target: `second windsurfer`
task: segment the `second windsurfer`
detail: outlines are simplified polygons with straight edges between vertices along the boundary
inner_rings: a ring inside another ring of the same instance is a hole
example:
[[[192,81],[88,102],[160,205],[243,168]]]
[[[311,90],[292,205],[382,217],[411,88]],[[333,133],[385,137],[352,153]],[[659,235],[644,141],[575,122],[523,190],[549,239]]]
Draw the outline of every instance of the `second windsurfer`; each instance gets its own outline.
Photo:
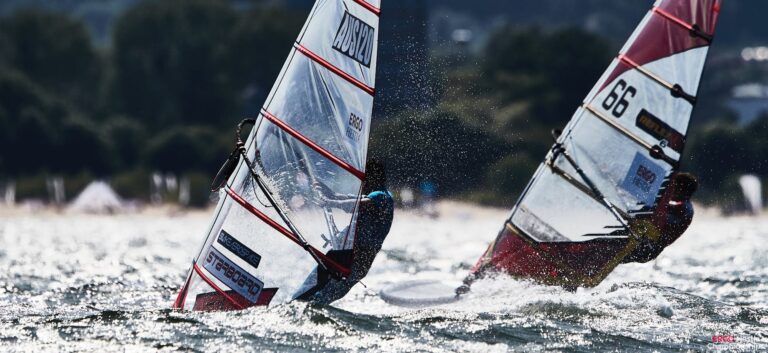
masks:
[[[459,295],[469,291],[469,286],[477,279],[493,273],[503,273],[516,277],[532,279],[540,283],[558,285],[571,289],[581,286],[596,286],[609,273],[603,269],[613,260],[603,258],[604,247],[624,247],[626,255],[620,258],[622,263],[639,262],[643,263],[653,260],[668,246],[678,239],[690,225],[693,215],[693,209],[690,199],[698,185],[696,178],[688,173],[677,173],[672,176],[669,187],[665,191],[653,215],[642,220],[632,220],[630,226],[639,239],[623,243],[616,243],[612,240],[599,241],[592,243],[533,243],[519,234],[511,225],[506,225],[497,238],[479,260],[465,280],[463,285],[456,290]]]

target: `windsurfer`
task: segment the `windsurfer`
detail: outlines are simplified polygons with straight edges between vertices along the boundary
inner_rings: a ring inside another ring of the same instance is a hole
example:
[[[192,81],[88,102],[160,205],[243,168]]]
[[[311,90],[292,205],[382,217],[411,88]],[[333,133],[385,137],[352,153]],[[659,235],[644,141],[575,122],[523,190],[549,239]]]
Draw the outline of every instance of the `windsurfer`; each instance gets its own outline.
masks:
[[[505,273],[516,277],[531,278],[543,283],[560,285],[572,289],[583,283],[580,278],[570,278],[568,272],[561,269],[551,256],[555,248],[542,245],[538,248],[530,244],[517,234],[514,227],[506,226],[500,235],[489,247],[465,279],[463,285],[456,290],[458,295],[468,292],[473,281],[493,273]],[[639,262],[643,263],[655,259],[666,247],[670,245],[682,235],[691,223],[693,215],[693,207],[690,200],[698,185],[696,178],[688,173],[676,173],[672,176],[669,186],[663,194],[658,207],[651,216],[641,221],[630,221],[630,226],[635,234],[641,239],[632,246],[630,253],[623,258],[622,263]],[[587,245],[563,243],[554,253],[564,254],[565,258],[575,259],[592,256],[600,251]]]
[[[353,286],[366,276],[390,229],[392,223],[394,210],[394,202],[391,194],[386,187],[386,175],[383,163],[372,158],[366,165],[366,176],[362,188],[362,198],[355,195],[337,195],[329,187],[318,182],[314,183],[315,188],[320,196],[318,201],[327,207],[346,208],[353,208],[359,203],[359,211],[356,222],[352,224],[355,230],[355,245],[354,250],[330,250],[327,255],[335,260],[343,262],[351,257],[351,272],[347,278],[340,278],[319,266],[308,276],[300,289],[296,292],[295,299],[309,301],[320,304],[328,304],[345,296]],[[338,236],[342,237],[349,231],[348,227],[339,232]]]
[[[637,262],[644,263],[654,259],[668,246],[678,239],[687,229],[692,221],[694,211],[690,199],[697,189],[698,185],[697,179],[691,173],[675,173],[672,178],[669,187],[663,195],[658,208],[652,217],[650,223],[637,226],[635,231],[641,235],[639,243],[630,254],[623,259],[623,263]]]

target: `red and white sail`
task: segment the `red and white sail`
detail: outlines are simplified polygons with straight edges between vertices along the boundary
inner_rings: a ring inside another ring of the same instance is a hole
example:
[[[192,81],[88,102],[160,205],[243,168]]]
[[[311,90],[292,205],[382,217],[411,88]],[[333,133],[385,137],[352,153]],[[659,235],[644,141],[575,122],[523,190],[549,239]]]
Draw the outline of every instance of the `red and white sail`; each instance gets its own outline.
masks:
[[[311,186],[316,183],[324,184],[337,194],[359,195],[363,181],[375,86],[380,1],[362,0],[317,0],[258,117],[246,144],[249,167],[243,159],[221,192],[221,198],[199,254],[195,258],[186,282],[174,304],[175,308],[193,310],[241,309],[257,305],[283,303],[292,300],[308,275],[319,265],[341,276],[349,272],[350,259],[335,259],[327,255],[329,251],[354,249],[354,224],[357,207],[331,208],[318,201],[318,191]],[[252,172],[259,176],[262,185],[257,185]]]
[[[648,13],[578,109],[558,139],[589,180],[585,180],[566,158],[550,153],[537,171],[514,208],[508,223],[519,232],[535,242],[585,242],[597,239],[628,237],[627,222],[638,215],[652,211],[667,179],[678,167],[708,50],[713,37],[721,4],[721,0],[659,0]],[[617,209],[613,212],[595,192],[595,188]]]

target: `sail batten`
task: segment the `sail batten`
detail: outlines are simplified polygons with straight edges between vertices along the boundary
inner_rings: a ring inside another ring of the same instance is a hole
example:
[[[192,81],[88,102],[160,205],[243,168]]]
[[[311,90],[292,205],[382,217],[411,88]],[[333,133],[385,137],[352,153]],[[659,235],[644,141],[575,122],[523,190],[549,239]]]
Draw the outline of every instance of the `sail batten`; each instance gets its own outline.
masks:
[[[368,86],[351,75],[345,72],[341,69],[335,66],[323,58],[308,49],[297,43],[295,45],[295,49],[306,56],[311,59],[316,63],[324,67],[340,77],[341,77],[370,95],[375,95],[375,89]]]
[[[380,9],[364,0],[354,0],[354,2],[368,10],[374,14],[378,16],[380,15]]]
[[[598,203],[602,203],[603,202],[595,193],[590,187],[577,180],[576,178],[557,166],[551,162],[547,162],[546,165],[553,173],[561,177],[566,181],[573,186],[578,190],[588,196],[593,200]],[[617,210],[620,216],[625,220],[629,219],[632,217],[621,210]]]
[[[658,7],[654,6],[652,12],[668,20],[673,22],[682,27],[688,30],[693,34],[705,40],[709,43],[711,43],[713,39],[713,34],[704,32],[698,25],[688,23],[674,15]]]
[[[677,84],[678,83],[673,84],[665,80],[658,75],[645,68],[631,59],[626,55],[620,54],[617,59],[622,63],[638,71],[647,77],[666,88],[669,90],[673,97],[684,99],[692,105],[696,104],[696,97],[685,92],[681,85]]]
[[[645,148],[649,152],[653,152],[655,145],[652,145],[621,125],[616,123],[593,107],[589,105],[583,105],[582,108],[588,111],[592,115],[616,130],[633,142]],[[678,161],[662,153],[659,157],[671,166],[677,166]]]
[[[274,115],[263,109],[262,111],[262,115],[277,126],[295,138],[336,164],[361,180],[365,179],[365,173],[357,169],[336,156],[291,127]]]

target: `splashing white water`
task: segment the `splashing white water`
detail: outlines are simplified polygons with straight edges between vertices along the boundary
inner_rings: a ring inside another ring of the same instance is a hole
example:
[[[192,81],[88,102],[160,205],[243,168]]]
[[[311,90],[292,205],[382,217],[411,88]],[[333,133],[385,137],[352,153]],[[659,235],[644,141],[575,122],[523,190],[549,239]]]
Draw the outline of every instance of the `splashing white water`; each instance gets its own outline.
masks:
[[[712,343],[712,336],[723,335],[768,348],[768,276],[765,272],[768,230],[768,218],[721,218],[700,212],[690,230],[653,263],[622,265],[597,288],[572,292],[500,276],[476,282],[470,294],[457,303],[417,309],[388,305],[376,295],[381,288],[404,280],[425,279],[459,282],[507,218],[507,211],[444,202],[439,205],[441,216],[438,220],[397,209],[393,229],[363,286],[356,286],[348,296],[331,306],[317,307],[301,303],[223,313],[185,313],[168,311],[210,217],[207,211],[172,217],[157,212],[115,216],[67,215],[3,210],[0,214],[0,266],[6,269],[0,276],[0,349],[24,351],[71,351],[94,350],[111,351],[163,349],[231,351],[254,350],[426,351],[645,350],[705,350]]]

